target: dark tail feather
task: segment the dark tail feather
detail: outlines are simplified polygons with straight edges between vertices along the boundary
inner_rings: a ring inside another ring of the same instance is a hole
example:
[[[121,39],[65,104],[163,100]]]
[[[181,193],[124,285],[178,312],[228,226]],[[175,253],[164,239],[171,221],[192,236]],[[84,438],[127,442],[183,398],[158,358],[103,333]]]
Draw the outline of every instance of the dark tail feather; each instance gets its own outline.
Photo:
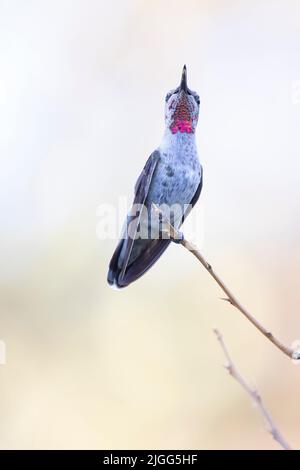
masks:
[[[107,279],[108,283],[113,287],[118,287],[116,288],[122,287],[118,285],[118,277],[120,273],[122,268],[118,267],[119,262],[119,258],[123,245],[124,241],[125,240],[121,239],[117,246],[115,251],[112,257],[109,265],[109,269]]]
[[[139,278],[148,271],[159,258],[170,244],[171,240],[169,239],[159,239],[155,240],[149,240],[141,254],[130,264],[128,266],[123,276],[120,276],[122,269],[119,265],[119,257],[123,246],[124,240],[120,241],[116,249],[109,265],[108,282],[109,284],[118,288],[122,288],[127,286]]]
[[[149,244],[145,250],[141,254],[126,270],[123,277],[119,281],[120,286],[124,287],[130,284],[135,281],[148,271],[160,257],[169,245],[171,241],[170,239],[154,240],[149,241]]]

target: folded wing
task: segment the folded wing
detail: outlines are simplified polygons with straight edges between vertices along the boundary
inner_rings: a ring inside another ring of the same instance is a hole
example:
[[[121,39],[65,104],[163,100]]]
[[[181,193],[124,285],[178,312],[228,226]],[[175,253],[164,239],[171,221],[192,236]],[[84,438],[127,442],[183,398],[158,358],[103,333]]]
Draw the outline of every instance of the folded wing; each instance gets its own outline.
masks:
[[[127,286],[143,275],[147,270],[151,268],[170,244],[170,239],[151,239],[134,238],[139,226],[141,213],[137,217],[134,210],[132,210],[127,218],[126,229],[113,255],[109,265],[108,279],[108,283],[117,287],[122,288]],[[157,150],[150,155],[135,186],[135,194],[133,204],[134,209],[137,205],[144,205],[146,200],[156,167],[159,161],[160,157],[159,151]],[[191,202],[191,207],[196,203],[200,195],[202,187],[202,174],[201,180],[196,192]],[[128,236],[128,229],[130,223],[130,236]],[[184,214],[183,220],[188,215]]]

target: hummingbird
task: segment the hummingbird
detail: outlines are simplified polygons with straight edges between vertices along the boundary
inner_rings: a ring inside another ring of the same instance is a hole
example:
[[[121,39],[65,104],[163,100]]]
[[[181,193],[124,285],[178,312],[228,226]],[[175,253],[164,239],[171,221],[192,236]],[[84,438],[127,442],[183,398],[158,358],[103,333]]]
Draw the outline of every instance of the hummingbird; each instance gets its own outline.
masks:
[[[203,175],[203,170],[198,157],[195,135],[200,106],[200,99],[197,93],[188,88],[187,81],[187,70],[184,64],[179,86],[167,93],[165,100],[165,129],[160,146],[149,157],[135,185],[133,205],[126,219],[120,240],[110,261],[107,279],[109,284],[117,288],[124,288],[142,276],[160,257],[167,248],[172,240],[163,233],[161,217],[151,217],[153,204],[163,209],[160,214],[170,218],[170,207],[178,208],[171,212],[171,221],[176,229],[180,227],[188,214],[199,198],[202,189]],[[145,233],[145,227],[147,236],[137,236],[143,228]]]

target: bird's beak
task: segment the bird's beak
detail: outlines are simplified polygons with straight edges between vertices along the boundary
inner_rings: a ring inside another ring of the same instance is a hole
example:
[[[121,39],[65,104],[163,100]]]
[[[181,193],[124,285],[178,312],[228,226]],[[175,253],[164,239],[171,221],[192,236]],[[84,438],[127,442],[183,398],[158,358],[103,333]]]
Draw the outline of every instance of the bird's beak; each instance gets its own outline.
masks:
[[[187,81],[187,72],[186,65],[184,65],[182,73],[181,81],[180,86],[180,91],[184,91],[186,93],[188,92]]]

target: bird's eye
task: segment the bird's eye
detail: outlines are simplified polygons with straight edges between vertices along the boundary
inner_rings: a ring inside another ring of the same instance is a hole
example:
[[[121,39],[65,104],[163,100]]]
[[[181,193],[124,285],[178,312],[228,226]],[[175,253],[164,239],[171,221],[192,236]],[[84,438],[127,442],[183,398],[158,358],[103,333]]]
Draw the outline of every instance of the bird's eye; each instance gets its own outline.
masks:
[[[194,98],[198,105],[200,105],[200,99],[198,95],[194,95]]]
[[[178,93],[179,89],[179,87],[178,87],[175,89],[170,91],[166,96],[165,101],[168,102],[168,101],[172,95],[174,95]]]

